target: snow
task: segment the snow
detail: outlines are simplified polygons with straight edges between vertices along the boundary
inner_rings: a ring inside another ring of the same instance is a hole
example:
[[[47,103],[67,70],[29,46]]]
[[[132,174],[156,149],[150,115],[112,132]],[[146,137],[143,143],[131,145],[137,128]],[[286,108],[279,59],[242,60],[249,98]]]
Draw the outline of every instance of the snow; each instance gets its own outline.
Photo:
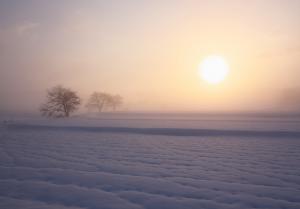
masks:
[[[276,209],[289,208],[300,209],[300,121],[296,118],[252,118],[230,117],[170,116],[129,115],[106,115],[99,117],[81,116],[68,119],[51,120],[31,117],[3,119],[0,128],[0,208],[45,209],[87,208],[92,209],[200,209],[232,209],[253,208]]]

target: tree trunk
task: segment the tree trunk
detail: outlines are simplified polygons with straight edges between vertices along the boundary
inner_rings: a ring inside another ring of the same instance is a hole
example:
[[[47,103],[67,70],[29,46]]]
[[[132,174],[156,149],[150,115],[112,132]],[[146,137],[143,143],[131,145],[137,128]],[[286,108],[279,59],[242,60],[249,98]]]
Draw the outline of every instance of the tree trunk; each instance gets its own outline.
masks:
[[[64,109],[65,117],[69,117],[69,112],[67,106],[65,104],[63,105]]]
[[[104,102],[102,102],[102,103],[98,105],[98,111],[101,112],[102,112],[102,110],[104,106]]]

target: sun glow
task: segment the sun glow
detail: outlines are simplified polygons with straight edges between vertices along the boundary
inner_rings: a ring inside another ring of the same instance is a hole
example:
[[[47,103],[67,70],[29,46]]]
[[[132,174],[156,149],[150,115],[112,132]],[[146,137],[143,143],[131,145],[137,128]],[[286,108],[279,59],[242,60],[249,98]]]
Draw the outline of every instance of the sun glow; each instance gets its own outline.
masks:
[[[211,84],[217,84],[224,80],[226,77],[229,71],[229,67],[226,61],[223,57],[214,55],[215,56],[210,56],[205,58],[199,66],[199,73],[202,79]]]

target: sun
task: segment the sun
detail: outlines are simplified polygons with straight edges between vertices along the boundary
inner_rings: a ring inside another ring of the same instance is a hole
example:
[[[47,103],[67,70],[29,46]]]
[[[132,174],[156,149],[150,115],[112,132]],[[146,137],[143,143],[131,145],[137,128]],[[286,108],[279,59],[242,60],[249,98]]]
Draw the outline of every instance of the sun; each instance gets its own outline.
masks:
[[[229,72],[229,66],[225,59],[221,56],[214,55],[206,57],[200,64],[199,67],[199,75],[200,75],[202,79],[211,84],[217,84],[223,81],[227,76]]]

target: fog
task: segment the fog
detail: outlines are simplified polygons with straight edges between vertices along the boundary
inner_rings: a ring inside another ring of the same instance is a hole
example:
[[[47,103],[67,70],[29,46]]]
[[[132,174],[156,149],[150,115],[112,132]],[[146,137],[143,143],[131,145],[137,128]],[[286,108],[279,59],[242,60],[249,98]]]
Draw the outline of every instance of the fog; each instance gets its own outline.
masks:
[[[84,103],[93,91],[102,91],[121,95],[124,99],[123,111],[300,111],[300,105],[300,46],[299,42],[300,32],[300,1],[292,0],[272,0],[260,1],[256,0],[249,2],[235,0],[225,1],[220,0],[206,1],[115,1],[57,1],[43,1],[33,0],[25,1],[3,0],[0,4],[0,112],[37,112],[40,105],[44,100],[46,90],[59,84],[77,91]],[[198,75],[197,68],[202,59],[211,54],[220,54],[228,61],[230,68],[229,76],[219,85],[208,85]],[[81,111],[86,111],[82,106]]]

